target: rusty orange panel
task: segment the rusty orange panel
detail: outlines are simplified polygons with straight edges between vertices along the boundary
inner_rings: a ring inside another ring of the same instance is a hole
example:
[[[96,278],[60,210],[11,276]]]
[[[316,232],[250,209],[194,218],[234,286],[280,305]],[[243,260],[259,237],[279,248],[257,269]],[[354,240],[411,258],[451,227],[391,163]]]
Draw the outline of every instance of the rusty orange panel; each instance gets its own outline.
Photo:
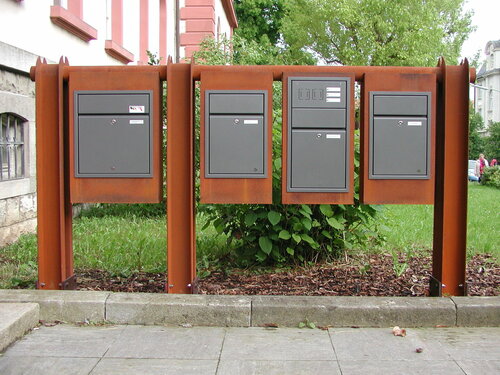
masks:
[[[70,121],[69,132],[70,145],[69,150],[70,195],[72,203],[156,203],[162,201],[162,122],[161,118],[162,106],[162,94],[159,70],[155,69],[148,70],[142,69],[138,71],[108,67],[94,67],[90,69],[74,69],[69,71],[69,117]],[[79,178],[75,177],[74,132],[74,126],[73,122],[75,112],[73,96],[76,90],[153,90],[153,111],[152,115],[153,127],[153,178],[105,178],[91,177]]]
[[[272,93],[273,75],[269,72],[258,72],[258,71],[242,73],[229,71],[225,72],[201,72],[201,110],[200,155],[200,203],[233,203],[272,204]],[[205,123],[204,114],[206,109],[204,99],[206,90],[267,90],[268,94],[267,139],[267,178],[205,178]]]
[[[295,72],[291,74],[285,73],[282,80],[283,84],[283,104],[282,109],[283,111],[282,122],[282,204],[354,204],[354,129],[355,125],[354,106],[354,93],[355,77],[354,73],[338,73],[334,74],[324,73],[307,73]],[[349,150],[348,161],[349,179],[348,184],[350,188],[348,192],[287,192],[287,186],[288,164],[287,160],[288,150],[288,94],[288,78],[293,76],[312,77],[351,77],[351,82],[347,94],[351,101],[351,109],[349,114],[350,128],[347,140],[349,143]]]
[[[410,69],[407,73],[366,73],[363,80],[361,100],[361,138],[360,193],[361,201],[366,204],[434,204],[435,167],[436,103],[436,96],[437,78],[435,73],[413,73]],[[371,91],[418,91],[431,93],[431,113],[430,126],[431,132],[430,159],[430,178],[421,180],[413,179],[369,179],[369,141],[370,137],[369,114],[369,96]]]

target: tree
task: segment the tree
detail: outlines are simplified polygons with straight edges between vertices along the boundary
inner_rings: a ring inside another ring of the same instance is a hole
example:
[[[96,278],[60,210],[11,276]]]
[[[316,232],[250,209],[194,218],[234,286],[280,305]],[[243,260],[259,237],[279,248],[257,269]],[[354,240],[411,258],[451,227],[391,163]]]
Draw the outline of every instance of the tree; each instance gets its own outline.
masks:
[[[352,65],[400,65],[435,66],[439,57],[444,56],[448,64],[456,63],[463,43],[473,28],[471,24],[471,12],[463,12],[463,0],[289,0],[287,3],[288,13],[283,22],[282,32],[285,43],[293,50],[310,51],[313,55],[329,64]]]
[[[234,4],[239,26],[235,33],[246,40],[266,43],[269,42],[273,45],[277,44],[280,38],[281,27],[282,21],[285,15],[285,0],[235,0]]]
[[[490,160],[494,158],[498,160],[500,159],[500,122],[491,122],[488,128],[489,136],[484,139],[484,152],[487,158]]]
[[[480,153],[484,152],[484,138],[478,132],[484,129],[484,123],[482,118],[480,114],[478,113],[470,106],[469,111],[469,143],[468,156],[470,160],[476,160],[479,156]]]

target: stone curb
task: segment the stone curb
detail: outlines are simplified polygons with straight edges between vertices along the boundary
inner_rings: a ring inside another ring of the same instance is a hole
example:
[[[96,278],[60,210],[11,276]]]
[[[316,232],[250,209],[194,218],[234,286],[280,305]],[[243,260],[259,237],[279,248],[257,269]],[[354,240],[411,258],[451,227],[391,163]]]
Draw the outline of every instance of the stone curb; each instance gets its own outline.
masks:
[[[39,305],[35,303],[0,303],[0,353],[12,343],[24,335],[28,331],[36,326],[39,321]]]
[[[255,296],[177,295],[146,293],[125,293],[74,291],[5,290],[0,290],[0,302],[25,302],[38,303],[40,307],[40,319],[50,321],[59,320],[71,323],[86,321],[95,322],[108,322],[120,324],[169,325],[190,324],[196,326],[216,326],[239,327],[259,326],[273,324],[284,327],[297,327],[300,322],[308,321],[323,326],[344,327],[354,326],[365,327],[389,327],[397,325],[407,327],[464,326],[500,326],[500,297],[453,297],[449,298],[399,297],[319,297],[297,296]]]

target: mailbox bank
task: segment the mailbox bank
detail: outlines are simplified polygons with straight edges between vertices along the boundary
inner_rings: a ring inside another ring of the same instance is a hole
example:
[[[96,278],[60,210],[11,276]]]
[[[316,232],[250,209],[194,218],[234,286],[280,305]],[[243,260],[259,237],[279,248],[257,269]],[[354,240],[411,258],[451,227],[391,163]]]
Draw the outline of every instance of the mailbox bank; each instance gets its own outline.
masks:
[[[38,61],[31,73],[36,82],[39,279],[38,287],[42,289],[70,289],[74,287],[72,244],[72,203],[89,202],[131,203],[162,201],[162,81],[167,80],[168,94],[167,198],[168,280],[166,291],[173,293],[192,293],[196,287],[194,134],[194,81],[201,81],[200,121],[200,202],[205,203],[272,203],[272,81],[283,81],[282,161],[282,202],[292,204],[351,204],[355,198],[354,137],[354,82],[361,84],[360,200],[365,203],[407,203],[434,204],[434,246],[431,294],[465,295],[465,253],[467,186],[466,170],[455,166],[467,161],[468,82],[475,78],[466,61],[461,66],[446,66],[442,59],[436,68],[389,67],[239,66],[205,66],[169,63],[165,66],[123,67],[71,67],[62,59],[59,65]]]

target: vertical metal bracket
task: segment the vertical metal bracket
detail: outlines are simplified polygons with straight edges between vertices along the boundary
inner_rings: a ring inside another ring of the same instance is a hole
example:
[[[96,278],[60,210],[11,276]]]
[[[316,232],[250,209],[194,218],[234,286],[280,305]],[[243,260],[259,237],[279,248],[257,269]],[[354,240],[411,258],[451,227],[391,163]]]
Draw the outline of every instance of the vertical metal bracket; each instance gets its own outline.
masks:
[[[430,296],[437,297],[442,297],[442,285],[441,281],[437,280],[436,278],[431,275],[430,277],[429,290]]]

